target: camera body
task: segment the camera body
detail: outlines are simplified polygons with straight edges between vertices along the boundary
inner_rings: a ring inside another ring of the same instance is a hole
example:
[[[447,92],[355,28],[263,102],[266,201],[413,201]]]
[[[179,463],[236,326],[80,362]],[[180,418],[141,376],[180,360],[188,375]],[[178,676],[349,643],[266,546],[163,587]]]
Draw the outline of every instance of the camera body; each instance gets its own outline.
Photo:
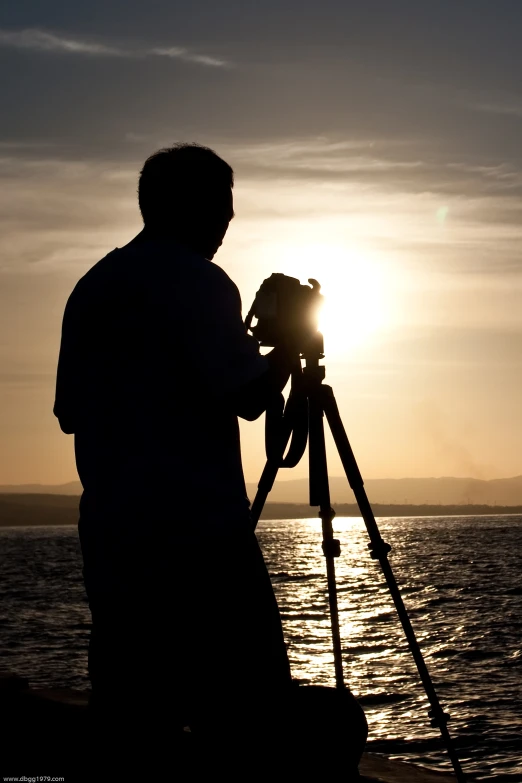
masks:
[[[285,336],[291,336],[298,339],[302,336],[303,340],[309,339],[318,330],[319,315],[323,299],[320,293],[320,285],[315,279],[309,279],[310,286],[301,284],[298,279],[278,273],[274,273],[264,281],[256,295],[254,302],[246,320],[246,326],[262,346],[272,347],[280,343]],[[257,324],[252,328],[251,323],[254,315],[257,319]]]

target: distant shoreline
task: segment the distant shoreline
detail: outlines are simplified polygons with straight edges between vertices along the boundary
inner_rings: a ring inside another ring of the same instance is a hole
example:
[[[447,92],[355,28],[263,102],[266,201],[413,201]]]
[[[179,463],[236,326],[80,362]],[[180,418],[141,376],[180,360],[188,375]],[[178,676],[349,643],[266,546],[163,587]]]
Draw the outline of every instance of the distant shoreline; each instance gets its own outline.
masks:
[[[433,516],[471,516],[514,515],[522,515],[522,506],[457,505],[411,504],[390,504],[372,503],[372,507],[375,517],[410,517]],[[292,519],[309,518],[318,516],[318,508],[303,504],[279,503],[266,503],[261,519]],[[356,504],[331,504],[338,517],[361,517],[361,512]]]
[[[31,527],[65,525],[77,525],[79,496],[69,495],[0,493],[0,527],[23,526]],[[412,504],[390,504],[374,503],[372,507],[375,517],[482,516],[507,515],[522,515],[522,506],[456,505]],[[318,509],[302,503],[291,503],[267,502],[261,519],[272,520],[314,518],[318,516]],[[361,517],[359,507],[355,504],[333,504],[337,517]]]

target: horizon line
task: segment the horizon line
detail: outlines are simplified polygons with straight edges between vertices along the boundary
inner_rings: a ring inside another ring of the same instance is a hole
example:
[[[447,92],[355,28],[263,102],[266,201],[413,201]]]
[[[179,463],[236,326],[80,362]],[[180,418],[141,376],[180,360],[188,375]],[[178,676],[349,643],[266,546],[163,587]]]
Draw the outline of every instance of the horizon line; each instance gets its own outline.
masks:
[[[520,474],[495,478],[481,478],[470,476],[455,476],[449,475],[413,477],[409,476],[405,476],[397,478],[383,477],[364,478],[364,482],[379,481],[418,481],[435,480],[479,481],[481,482],[504,481],[522,479],[522,473]],[[10,483],[0,484],[0,490],[5,487],[19,487],[30,486],[53,487],[62,487],[77,483],[81,484],[80,478],[57,483],[44,483],[40,481],[26,481],[22,483]],[[279,483],[286,483],[298,481],[309,481],[308,477],[299,477],[295,478],[279,479]],[[338,479],[343,479],[347,481],[347,477],[341,474],[329,476],[329,480]],[[250,484],[257,483],[257,480],[246,480],[245,483]]]

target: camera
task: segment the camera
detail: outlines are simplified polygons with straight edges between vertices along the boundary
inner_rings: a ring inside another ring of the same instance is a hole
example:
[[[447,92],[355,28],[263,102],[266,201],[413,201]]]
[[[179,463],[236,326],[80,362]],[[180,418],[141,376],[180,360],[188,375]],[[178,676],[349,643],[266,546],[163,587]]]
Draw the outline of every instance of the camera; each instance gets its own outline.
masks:
[[[262,346],[273,347],[280,343],[285,336],[291,336],[298,341],[308,339],[318,330],[319,315],[324,296],[320,293],[320,285],[315,279],[308,279],[309,285],[302,285],[298,279],[275,272],[263,282],[257,293],[253,304],[246,318],[245,325]],[[255,326],[251,326],[253,317],[258,318]]]

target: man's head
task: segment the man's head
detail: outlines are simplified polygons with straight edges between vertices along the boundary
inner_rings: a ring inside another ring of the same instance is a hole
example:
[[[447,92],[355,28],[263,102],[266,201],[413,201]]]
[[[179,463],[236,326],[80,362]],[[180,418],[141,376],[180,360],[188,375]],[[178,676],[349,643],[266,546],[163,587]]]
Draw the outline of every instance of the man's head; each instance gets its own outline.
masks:
[[[221,244],[234,213],[232,191],[234,181],[232,168],[211,149],[195,144],[180,144],[158,151],[148,158],[141,172],[138,187],[138,199],[146,230],[155,235],[172,237],[209,259],[214,256]]]

